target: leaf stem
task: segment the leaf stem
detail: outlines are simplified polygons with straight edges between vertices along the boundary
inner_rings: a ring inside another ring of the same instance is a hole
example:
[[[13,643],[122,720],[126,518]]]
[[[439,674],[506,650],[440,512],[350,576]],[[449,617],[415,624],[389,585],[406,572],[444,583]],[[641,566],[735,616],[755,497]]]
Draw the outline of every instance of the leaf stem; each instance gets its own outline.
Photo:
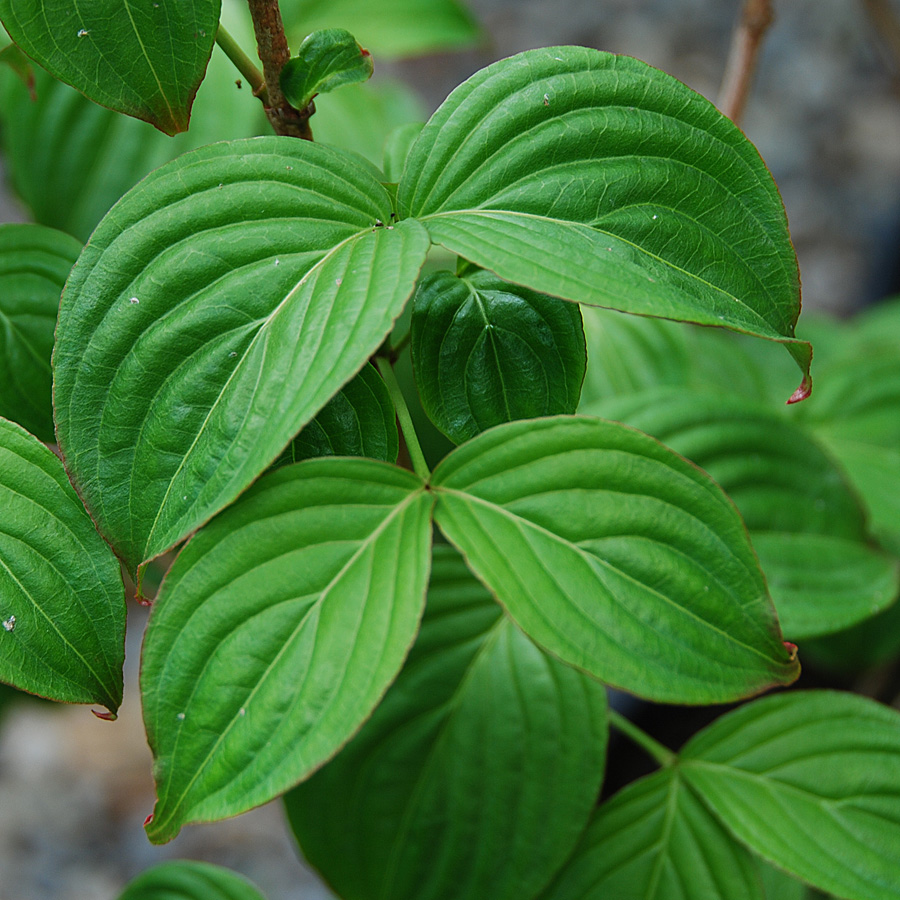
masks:
[[[431,475],[419,443],[408,407],[390,361],[381,355],[375,359],[379,371],[387,387],[396,411],[400,426],[415,473],[424,480],[428,481]]]
[[[268,95],[263,74],[251,59],[243,50],[227,30],[220,23],[216,36],[216,42],[251,87],[253,94],[263,102],[264,106],[268,104]]]
[[[637,744],[663,767],[670,767],[677,761],[677,755],[649,735],[629,720],[611,708],[608,712],[610,724]]]
[[[771,0],[745,0],[740,21],[733,34],[729,56],[718,102],[718,108],[736,124],[740,125],[750,88],[764,34],[772,23],[774,16]]]

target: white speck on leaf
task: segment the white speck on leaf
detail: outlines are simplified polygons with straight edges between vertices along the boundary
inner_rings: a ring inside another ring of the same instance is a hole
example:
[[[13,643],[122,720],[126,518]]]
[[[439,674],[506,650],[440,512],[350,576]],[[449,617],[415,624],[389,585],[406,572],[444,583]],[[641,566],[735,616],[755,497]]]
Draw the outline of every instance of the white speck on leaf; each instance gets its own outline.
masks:
[[[242,716],[246,715],[246,709],[242,707],[242,708],[239,709],[239,715]]]
[[[274,261],[274,265],[277,266],[280,264],[280,261],[277,257]]]
[[[82,29],[78,31],[77,36],[80,37],[84,37],[88,35],[89,31],[85,29]]]
[[[237,355],[238,355],[236,351],[233,351],[229,353],[229,357],[232,358],[237,357]]]
[[[129,301],[132,304],[137,304],[140,302],[138,298],[136,296],[132,296]]]
[[[658,219],[658,215],[656,214],[655,213],[652,217],[653,220],[657,220]]]
[[[337,278],[336,280],[335,278],[335,285],[337,286],[341,286],[342,282],[342,280],[341,278]]]
[[[543,96],[543,102],[545,106],[549,106],[550,102],[550,100],[549,96],[546,92]]]
[[[293,167],[289,165],[287,167],[286,165],[286,170],[291,171],[293,170]]]
[[[16,623],[16,618],[13,614],[10,617],[2,622],[3,627],[6,631],[11,633],[15,629]]]
[[[183,721],[185,718],[185,713],[183,712],[179,712],[176,716],[176,717],[179,721]]]

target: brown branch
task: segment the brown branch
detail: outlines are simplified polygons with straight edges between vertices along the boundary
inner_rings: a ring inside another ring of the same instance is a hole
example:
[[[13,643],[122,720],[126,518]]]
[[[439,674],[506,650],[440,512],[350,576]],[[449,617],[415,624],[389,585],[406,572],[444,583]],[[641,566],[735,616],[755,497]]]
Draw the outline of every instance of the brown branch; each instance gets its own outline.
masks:
[[[719,98],[718,108],[736,124],[740,124],[746,104],[763,37],[773,20],[774,16],[771,0],[745,0],[741,18],[733,34],[728,60]]]
[[[311,106],[301,111],[290,105],[282,93],[280,85],[280,74],[290,55],[279,7],[278,0],[248,0],[256,38],[259,56],[262,63],[266,90],[264,101],[265,110],[270,123],[277,134],[297,137],[308,140],[313,140],[309,120],[312,110]]]
[[[878,43],[892,71],[895,82],[900,78],[900,21],[894,9],[888,0],[862,0],[863,5],[873,26]]]

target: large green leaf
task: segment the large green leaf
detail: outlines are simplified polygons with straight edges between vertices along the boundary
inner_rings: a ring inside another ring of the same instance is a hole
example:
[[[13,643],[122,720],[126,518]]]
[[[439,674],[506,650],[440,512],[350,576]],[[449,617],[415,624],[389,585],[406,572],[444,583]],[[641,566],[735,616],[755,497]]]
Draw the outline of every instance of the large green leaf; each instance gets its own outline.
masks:
[[[51,396],[51,376],[50,361],[60,297],[65,280],[81,249],[80,243],[66,234],[37,225],[0,225],[0,415],[17,422],[42,440],[50,442],[54,441]]]
[[[102,704],[114,715],[122,699],[125,616],[124,590],[118,564],[94,528],[56,456],[16,424],[0,419],[0,650],[0,679],[28,692],[59,701]]]
[[[572,46],[528,51],[480,71],[453,92],[427,124],[411,152],[399,190],[400,215],[420,217],[436,242],[511,281],[566,299],[648,315],[726,327],[784,343],[804,372],[804,381],[792,400],[807,395],[810,346],[793,336],[799,309],[799,283],[797,266],[778,190],[757,152],[738,129],[709,102],[669,76],[633,59]]]
[[[416,221],[376,228],[377,221],[390,222],[391,198],[366,167],[334,150],[287,138],[270,137],[218,144],[189,153],[151,174],[114,207],[95,232],[72,273],[62,301],[55,354],[55,395],[58,435],[69,472],[101,530],[132,569],[177,543],[245,489],[378,347],[408,298],[428,247],[427,233]]]
[[[221,0],[196,0],[188,4],[175,0],[156,0],[152,3],[136,4],[127,0],[96,0],[80,4],[74,0],[0,0],[0,19],[16,43],[50,73],[103,106],[147,121],[169,135],[186,130],[192,101],[206,69],[218,27]]]
[[[379,0],[378,4],[366,0],[281,0],[281,10],[291,44],[295,46],[312,30],[338,26],[349,29],[378,58],[403,57],[470,45],[482,38],[482,33],[465,4],[454,0]]]
[[[421,632],[402,673],[362,731],[334,760],[286,797],[289,819],[308,860],[317,867],[344,900],[483,900],[519,900],[533,896],[562,864],[576,842],[595,803],[603,771],[606,741],[604,689],[600,684],[549,657],[520,632],[449,548],[436,547],[428,604]]]
[[[707,475],[648,436],[616,423],[581,417],[561,417],[516,422],[494,428],[453,451],[434,471],[435,520],[527,634],[557,657],[614,685],[655,700],[688,703],[722,702],[795,680],[799,667],[783,644],[773,608],[745,530],[734,506]]]
[[[494,425],[518,419],[575,412],[586,367],[585,340],[578,306],[511,285],[482,270],[460,277],[443,270],[421,279],[415,296],[411,322],[411,354],[420,398],[429,417],[452,440],[458,444]]]
[[[430,558],[432,499],[416,475],[373,460],[319,459],[280,469],[257,482],[236,504],[195,535],[180,554],[163,583],[146,632],[140,673],[144,720],[153,755],[158,801],[146,831],[154,843],[172,839],[183,824],[232,816],[282,794],[333,756],[369,715],[398,672],[417,631],[424,603]]]
[[[679,766],[684,778],[738,839],[772,863],[823,890],[851,900],[896,900],[900,886],[897,863],[900,844],[900,713],[860,696],[827,691],[785,693],[753,702],[719,719],[685,745]]]
[[[36,102],[23,84],[10,73],[0,71],[0,130],[7,176],[37,222],[69,232],[84,242],[111,205],[147,173],[184,152],[217,141],[270,133],[261,105],[246,86],[239,91],[235,84],[236,69],[219,49],[215,50],[193,107],[189,132],[170,138],[148,124],[96,105],[76,90],[56,80],[40,69],[35,69]],[[252,27],[237,14],[240,0],[226,0],[222,9],[222,21],[245,46],[252,46]]]
[[[246,879],[222,867],[203,862],[177,860],[156,865],[142,873],[130,882],[119,896],[118,900],[263,900],[262,894]]]
[[[842,472],[807,430],[786,420],[781,411],[738,398],[681,389],[666,389],[588,406],[586,410],[620,420],[649,433],[705,469],[736,504],[747,524],[787,637],[796,640],[841,630],[883,609],[896,598],[900,585],[897,561],[870,544],[860,504]]]
[[[682,781],[676,769],[666,769],[635,782],[600,806],[574,854],[539,900],[669,900],[765,900],[752,856],[738,844]]]

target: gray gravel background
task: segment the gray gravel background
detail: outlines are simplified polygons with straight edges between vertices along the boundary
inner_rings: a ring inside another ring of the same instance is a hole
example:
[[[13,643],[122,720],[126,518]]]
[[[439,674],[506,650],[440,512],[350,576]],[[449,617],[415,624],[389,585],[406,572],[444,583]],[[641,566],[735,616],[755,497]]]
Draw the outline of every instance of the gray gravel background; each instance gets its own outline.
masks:
[[[784,197],[801,266],[805,306],[847,312],[880,297],[891,285],[900,230],[900,109],[895,78],[860,4],[851,0],[779,0],[776,23],[767,38],[754,94],[746,112],[745,129],[771,167]],[[177,855],[220,862],[246,874],[273,900],[320,900],[329,894],[299,865],[277,803],[223,824],[190,828],[164,849],[149,846],[140,827],[153,802],[149,755],[141,728],[136,689],[136,664],[143,609],[132,611],[125,706],[116,724],[99,723],[86,709],[24,702],[11,708],[0,728],[0,900],[112,900],[128,878],[157,861]],[[428,102],[435,106],[456,83],[492,59],[535,46],[574,42],[636,56],[673,74],[713,100],[717,94],[733,24],[740,7],[738,0],[553,0],[474,0],[473,6],[493,37],[490,49],[413,61],[395,68],[417,85],[429,84]],[[0,222],[24,221],[24,213],[7,193],[0,194]]]

